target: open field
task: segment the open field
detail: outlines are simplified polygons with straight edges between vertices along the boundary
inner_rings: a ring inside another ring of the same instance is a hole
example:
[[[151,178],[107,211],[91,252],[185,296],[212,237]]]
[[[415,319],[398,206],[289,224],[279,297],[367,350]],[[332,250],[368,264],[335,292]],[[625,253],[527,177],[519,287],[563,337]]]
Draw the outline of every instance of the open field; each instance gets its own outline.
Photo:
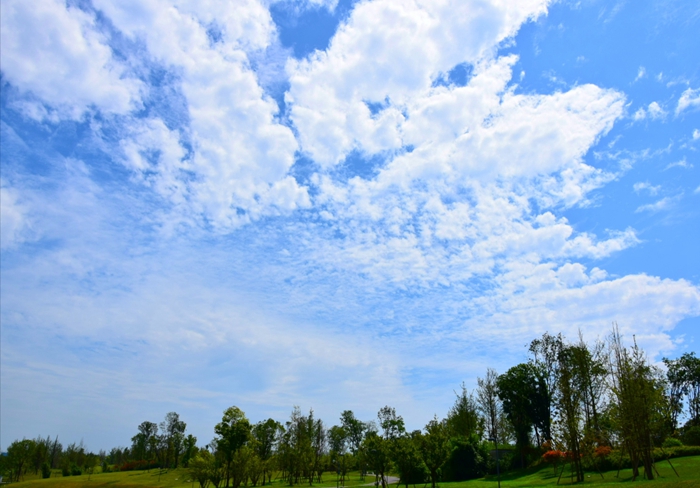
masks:
[[[191,482],[188,473],[184,468],[160,473],[158,470],[93,474],[89,482],[87,475],[71,477],[53,476],[46,480],[28,477],[25,481],[13,484],[13,488],[126,488],[156,487],[161,488],[195,488],[199,486]],[[681,477],[676,476],[667,462],[661,462],[656,465],[661,477],[651,482],[640,478],[632,483],[632,474],[630,469],[622,470],[618,479],[615,471],[603,472],[604,480],[598,473],[587,473],[584,485],[607,486],[623,486],[668,488],[673,487],[700,487],[700,456],[674,458],[672,462]],[[551,467],[542,467],[519,471],[512,471],[502,475],[501,486],[505,488],[555,486],[558,478]],[[485,478],[463,482],[441,483],[441,488],[496,488],[497,484],[496,475]],[[368,475],[364,480],[360,480],[358,473],[352,473],[344,486],[361,486],[373,482],[374,478]],[[322,483],[318,483],[313,486],[333,488],[337,485],[334,473],[325,473]],[[287,485],[281,480],[274,480],[271,488],[282,488]],[[559,485],[570,485],[570,479],[566,478],[567,470],[561,480]],[[415,488],[423,488],[420,484]]]

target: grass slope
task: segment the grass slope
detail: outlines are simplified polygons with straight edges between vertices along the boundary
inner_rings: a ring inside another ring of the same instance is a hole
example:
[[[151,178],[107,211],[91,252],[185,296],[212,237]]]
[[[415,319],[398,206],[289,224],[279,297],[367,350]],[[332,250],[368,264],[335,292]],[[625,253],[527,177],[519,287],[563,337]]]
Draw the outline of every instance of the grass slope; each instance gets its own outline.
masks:
[[[187,470],[177,469],[159,474],[158,470],[94,474],[89,481],[87,475],[72,477],[54,477],[47,479],[31,479],[15,484],[10,488],[144,488],[148,487],[167,488],[198,488],[197,484],[191,482]],[[639,477],[636,482],[632,482],[632,473],[630,469],[622,470],[617,478],[617,471],[603,472],[604,479],[597,473],[586,473],[586,481],[581,485],[592,486],[627,486],[665,488],[681,488],[700,487],[700,456],[674,458],[672,462],[681,477],[677,477],[670,466],[666,461],[656,464],[660,477],[650,482]],[[535,487],[556,487],[558,477],[550,466],[510,472],[501,476],[501,487],[506,488]],[[497,488],[496,475],[485,478],[463,482],[440,483],[440,488]],[[373,482],[375,477],[367,476],[365,480],[360,480],[358,473],[352,473],[344,486],[357,487]],[[332,473],[326,473],[323,478],[323,482],[313,486],[335,488],[336,480]],[[570,485],[567,469],[560,480],[560,486]],[[281,480],[274,480],[270,488],[284,488],[287,484]],[[301,484],[299,488],[309,485]],[[422,484],[415,488],[423,488]]]

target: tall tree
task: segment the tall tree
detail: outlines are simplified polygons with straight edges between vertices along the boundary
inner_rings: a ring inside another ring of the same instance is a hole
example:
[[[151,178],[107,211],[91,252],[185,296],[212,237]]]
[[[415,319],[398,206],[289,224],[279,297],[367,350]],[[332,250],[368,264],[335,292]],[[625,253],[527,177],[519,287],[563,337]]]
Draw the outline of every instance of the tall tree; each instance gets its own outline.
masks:
[[[270,418],[264,421],[259,422],[253,427],[252,431],[253,437],[257,440],[256,447],[256,452],[262,463],[262,474],[263,478],[262,483],[264,486],[266,476],[270,478],[269,480],[271,483],[272,467],[272,460],[279,437],[284,429],[280,423]]]
[[[536,425],[543,433],[551,435],[549,431],[550,427],[549,406],[551,402],[548,390],[541,371],[534,363],[522,363],[511,368],[504,374],[498,377],[497,384],[498,394],[503,404],[504,411],[514,430],[517,445],[521,455],[521,465],[525,468],[525,453],[530,443],[530,434]],[[542,441],[536,430],[538,444]]]
[[[476,433],[481,438],[484,428],[484,422],[480,416],[477,402],[475,400],[473,395],[469,393],[464,384],[462,384],[461,393],[456,394],[457,398],[454,404],[450,409],[446,421],[446,426],[450,436],[468,438]]]
[[[224,474],[225,486],[229,487],[230,480],[232,475],[232,465],[235,453],[246,444],[251,434],[251,426],[243,411],[235,405],[225,410],[221,422],[216,425],[215,430],[217,437],[214,442],[216,443],[217,451],[221,453],[224,469]]]
[[[149,460],[153,458],[156,453],[157,443],[158,425],[152,422],[144,421],[138,427],[138,432],[132,439],[132,456],[137,460]]]
[[[423,460],[430,474],[432,488],[435,488],[439,477],[440,469],[448,459],[450,452],[448,429],[444,421],[439,421],[436,417],[425,426],[425,434],[421,438],[420,452]]]
[[[476,394],[476,403],[479,411],[484,421],[487,436],[495,441],[499,444],[504,444],[506,440],[505,430],[501,424],[501,420],[503,416],[503,410],[501,402],[498,396],[498,389],[497,385],[498,375],[494,369],[488,367],[485,379],[479,378],[477,380],[478,387]]]
[[[186,423],[180,420],[179,415],[175,412],[166,413],[165,421],[161,422],[160,427],[162,433],[165,466],[177,468],[180,455],[182,451],[183,443],[185,437]]]
[[[623,345],[619,329],[615,327],[610,338],[610,359],[609,370],[612,386],[612,397],[611,410],[618,429],[618,434],[630,456],[634,479],[639,475],[639,465],[643,466],[646,477],[650,480],[654,479],[653,437],[652,426],[659,412],[664,410],[664,386],[660,379],[660,372],[649,364],[643,352],[635,342],[629,350]]]

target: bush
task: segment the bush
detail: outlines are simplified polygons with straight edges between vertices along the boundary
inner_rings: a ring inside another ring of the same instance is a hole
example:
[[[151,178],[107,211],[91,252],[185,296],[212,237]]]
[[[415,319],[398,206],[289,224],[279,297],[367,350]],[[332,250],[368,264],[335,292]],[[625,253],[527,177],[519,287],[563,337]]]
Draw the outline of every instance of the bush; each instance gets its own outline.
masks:
[[[61,467],[62,476],[66,477],[71,475],[69,467],[66,465],[65,465]]]
[[[700,446],[700,426],[693,426],[685,429],[682,435],[682,439],[683,443],[687,446]]]
[[[654,449],[654,457],[656,461],[664,460],[668,457],[671,458],[700,455],[700,446],[679,446],[666,449]]]
[[[80,467],[75,464],[72,464],[70,468],[70,474],[73,476],[77,476],[82,475],[82,471]]]
[[[486,444],[475,438],[468,439],[462,438],[452,439],[452,449],[448,460],[443,470],[443,480],[448,481],[461,481],[478,478],[483,476],[488,472],[489,462],[489,453]]]
[[[43,464],[42,462],[41,468],[42,478],[46,479],[50,477],[51,475],[51,469],[48,463],[44,462]]]
[[[671,437],[669,437],[662,442],[662,447],[667,448],[678,447],[683,446],[683,444],[679,439]]]

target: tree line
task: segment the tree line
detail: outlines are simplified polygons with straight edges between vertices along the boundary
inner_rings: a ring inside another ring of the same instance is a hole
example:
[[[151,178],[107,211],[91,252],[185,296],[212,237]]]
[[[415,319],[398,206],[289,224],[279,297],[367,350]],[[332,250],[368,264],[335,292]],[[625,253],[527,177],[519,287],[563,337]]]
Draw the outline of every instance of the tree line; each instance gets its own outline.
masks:
[[[463,384],[445,418],[434,417],[420,430],[407,431],[403,418],[390,405],[380,409],[375,420],[360,421],[350,409],[341,412],[338,424],[328,427],[311,411],[304,413],[296,406],[285,423],[270,419],[252,424],[241,409],[234,406],[226,409],[210,443],[197,447],[197,438],[186,432],[186,425],[175,412],[168,413],[160,424],[148,421],[140,423],[129,447],[91,453],[81,444],[70,444],[64,449],[57,437],[15,440],[0,459],[2,472],[11,481],[19,481],[27,471],[47,477],[59,468],[63,476],[91,474],[98,465],[102,471],[185,467],[201,488],[234,488],[269,484],[275,476],[290,485],[321,483],[324,473],[334,473],[342,485],[350,471],[359,471],[361,476],[373,476],[376,484],[386,488],[388,474],[397,474],[402,485],[429,482],[434,488],[439,480],[456,481],[480,477],[494,470],[494,452],[505,470],[543,461],[569,466],[572,479],[583,482],[584,470],[610,468],[611,455],[632,469],[635,477],[655,478],[655,449],[685,445],[700,445],[700,360],[692,351],[676,359],[663,358],[664,370],[652,364],[635,341],[630,348],[624,345],[616,327],[608,338],[588,344],[581,335],[572,343],[563,336],[546,333],[529,344],[530,359],[499,374],[490,367],[471,393]]]

